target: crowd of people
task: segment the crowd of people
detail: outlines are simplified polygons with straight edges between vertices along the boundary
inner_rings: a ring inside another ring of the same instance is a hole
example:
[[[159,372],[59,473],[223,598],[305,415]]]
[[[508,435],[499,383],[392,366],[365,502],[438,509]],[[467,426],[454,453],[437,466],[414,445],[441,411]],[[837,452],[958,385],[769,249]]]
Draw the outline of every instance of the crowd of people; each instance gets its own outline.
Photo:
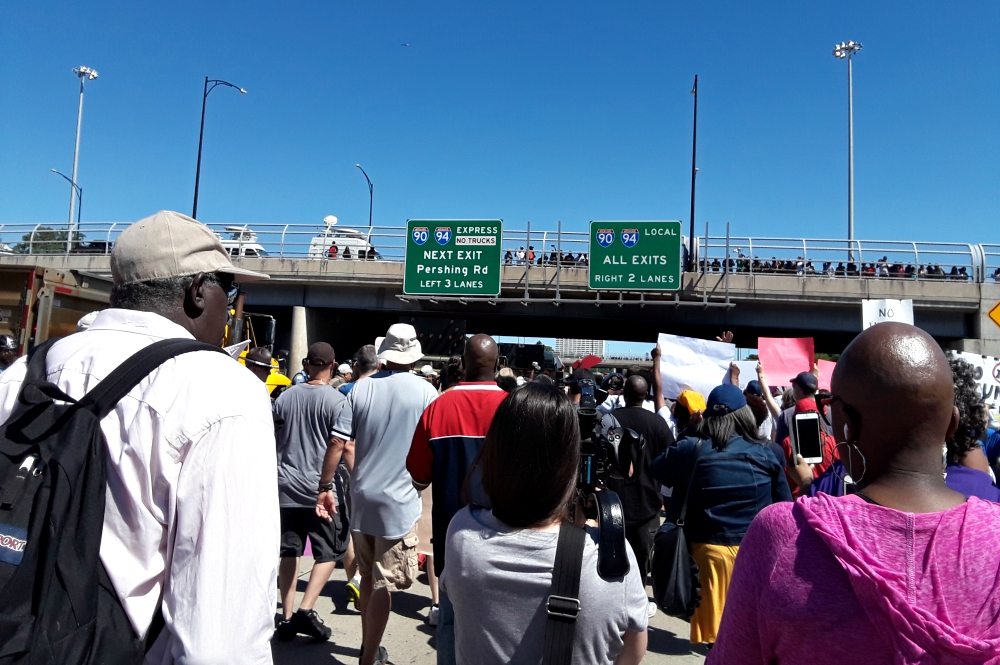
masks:
[[[345,246],[342,251],[334,241],[327,250],[327,259],[338,259],[348,260],[352,259],[373,261],[379,258],[376,250],[373,245],[368,245],[367,248],[355,248],[353,254],[350,246]]]
[[[726,260],[714,259],[699,259],[700,272],[774,274],[806,276],[845,277],[883,279],[931,279],[957,281],[967,281],[971,279],[966,266],[954,265],[947,269],[938,264],[920,264],[891,262],[886,255],[874,262],[840,262],[824,261],[817,268],[817,262],[799,256],[794,260],[773,258],[764,260],[744,256],[739,250],[737,257]],[[995,281],[1000,275],[1000,267],[993,275]]]
[[[571,251],[560,254],[555,245],[551,245],[551,250],[547,253],[543,251],[536,253],[534,246],[521,246],[516,249],[507,249],[504,253],[503,259],[504,265],[560,265],[566,267],[584,267],[589,265],[589,258],[588,253],[582,251],[575,254]]]
[[[438,664],[547,663],[553,623],[572,623],[571,662],[633,664],[644,659],[649,621],[660,610],[645,590],[661,561],[654,544],[665,525],[684,529],[699,593],[688,614],[691,643],[709,645],[708,663],[1000,663],[1000,593],[992,582],[1000,575],[1000,495],[994,475],[1000,448],[969,364],[947,356],[929,335],[907,324],[882,323],[859,334],[838,359],[829,391],[819,389],[818,370],[778,379],[789,389],[772,388],[763,365],[741,390],[738,367],[706,395],[690,390],[664,395],[660,352],[652,350],[653,365],[601,376],[579,366],[568,375],[539,369],[519,376],[501,365],[497,342],[485,333],[468,336],[463,353],[437,371],[426,361],[413,325],[398,323],[340,364],[331,344],[315,340],[288,386],[268,381],[278,369],[267,348],[251,348],[240,362],[206,349],[170,358],[137,384],[101,423],[106,447],[107,494],[99,560],[147,663],[271,663],[271,640],[330,639],[331,631],[315,604],[340,565],[349,599],[362,617],[356,644],[360,665],[385,664],[390,656],[383,644],[395,594],[414,585],[422,558],[433,600],[426,619],[435,632]],[[86,330],[58,341],[48,349],[46,379],[69,398],[79,400],[136,352],[161,339],[193,339],[219,346],[240,282],[268,278],[234,266],[215,235],[198,221],[163,211],[125,229],[111,253],[111,307],[97,314]],[[639,451],[602,483],[620,499],[627,565],[610,574],[600,568],[602,536],[579,491],[583,411],[593,397],[601,428],[629,432]],[[0,337],[0,423],[17,414],[28,365],[10,353],[13,341]],[[579,537],[577,590],[568,607],[552,591],[561,550]],[[798,448],[802,420],[816,423],[820,451],[810,464]],[[295,588],[307,547],[313,563],[303,593]]]

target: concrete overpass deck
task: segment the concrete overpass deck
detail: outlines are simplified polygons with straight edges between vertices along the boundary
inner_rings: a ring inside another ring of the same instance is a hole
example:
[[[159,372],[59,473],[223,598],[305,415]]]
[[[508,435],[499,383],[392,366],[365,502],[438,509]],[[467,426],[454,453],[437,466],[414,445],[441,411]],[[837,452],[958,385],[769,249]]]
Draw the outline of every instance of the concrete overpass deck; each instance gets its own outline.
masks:
[[[1000,356],[1000,330],[986,314],[1000,299],[1000,283],[932,279],[890,279],[707,272],[684,273],[679,293],[598,292],[589,290],[586,267],[527,266],[509,265],[502,268],[502,296],[491,299],[405,296],[402,292],[403,264],[397,261],[369,261],[271,257],[234,259],[240,266],[272,275],[270,282],[246,284],[247,308],[274,314],[281,325],[293,306],[313,309],[310,328],[348,327],[357,331],[357,339],[368,339],[401,316],[464,319],[470,329],[502,334],[642,340],[654,339],[657,331],[706,337],[726,328],[736,331],[744,346],[755,346],[755,336],[815,336],[819,351],[839,351],[861,328],[860,300],[868,298],[913,299],[916,323],[952,348]],[[66,255],[7,255],[0,258],[0,271],[38,266],[76,271],[99,278],[110,278],[109,258],[105,255],[72,254]]]

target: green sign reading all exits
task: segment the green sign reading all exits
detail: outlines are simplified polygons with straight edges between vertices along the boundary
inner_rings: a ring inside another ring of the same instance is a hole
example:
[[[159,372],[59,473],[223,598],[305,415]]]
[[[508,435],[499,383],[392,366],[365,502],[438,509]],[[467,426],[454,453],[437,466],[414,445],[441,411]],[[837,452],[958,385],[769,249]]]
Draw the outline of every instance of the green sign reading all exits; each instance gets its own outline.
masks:
[[[404,294],[413,295],[469,296],[499,296],[500,290],[502,220],[408,220],[405,250]]]
[[[589,288],[597,290],[640,291],[669,291],[681,289],[681,221],[591,221],[590,232]]]

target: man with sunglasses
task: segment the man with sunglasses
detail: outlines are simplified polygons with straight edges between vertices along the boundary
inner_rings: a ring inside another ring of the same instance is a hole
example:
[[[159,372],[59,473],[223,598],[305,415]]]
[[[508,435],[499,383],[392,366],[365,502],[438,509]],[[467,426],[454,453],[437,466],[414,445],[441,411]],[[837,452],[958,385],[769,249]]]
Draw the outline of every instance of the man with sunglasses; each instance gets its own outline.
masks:
[[[146,663],[165,665],[176,662],[270,664],[280,534],[274,433],[268,396],[249,370],[225,354],[207,350],[183,354],[163,363],[138,384],[101,423],[107,449],[107,496],[99,555],[136,636],[143,639],[154,624],[165,624],[146,656]],[[161,339],[193,339],[221,346],[231,306],[240,290],[236,280],[265,280],[268,276],[235,267],[216,234],[198,221],[175,212],[160,212],[129,226],[119,237],[109,258],[112,275],[111,307],[98,313],[89,329],[57,341],[47,353],[48,380],[78,400],[137,351]],[[22,358],[0,376],[0,423],[12,413],[27,364]]]

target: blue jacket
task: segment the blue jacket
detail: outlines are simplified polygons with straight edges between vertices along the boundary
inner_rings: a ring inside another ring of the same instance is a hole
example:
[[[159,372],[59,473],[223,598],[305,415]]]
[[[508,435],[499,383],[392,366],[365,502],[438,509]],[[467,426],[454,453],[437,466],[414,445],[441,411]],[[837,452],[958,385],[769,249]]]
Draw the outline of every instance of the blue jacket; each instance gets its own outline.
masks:
[[[709,439],[702,445],[688,503],[685,531],[688,542],[725,545],[739,545],[754,517],[765,507],[775,502],[793,500],[782,466],[767,446],[735,436],[724,450],[717,450]],[[678,518],[695,461],[694,454],[698,439],[691,436],[682,440],[655,459],[650,468],[653,478],[665,486],[674,488],[666,519],[673,522]]]

